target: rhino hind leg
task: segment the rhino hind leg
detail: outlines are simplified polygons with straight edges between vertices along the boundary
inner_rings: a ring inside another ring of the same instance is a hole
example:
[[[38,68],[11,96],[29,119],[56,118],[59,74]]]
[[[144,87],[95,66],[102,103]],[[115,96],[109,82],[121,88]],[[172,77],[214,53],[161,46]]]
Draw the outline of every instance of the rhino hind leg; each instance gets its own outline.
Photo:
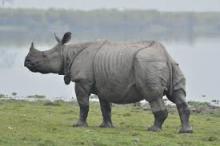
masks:
[[[112,128],[114,127],[112,123],[111,116],[111,110],[112,104],[105,100],[101,99],[99,99],[100,103],[101,110],[103,119],[103,121],[99,127],[104,128]]]
[[[191,126],[190,125],[189,120],[190,114],[190,110],[185,100],[185,93],[184,91],[180,89],[180,90],[175,91],[171,97],[169,98],[168,96],[168,100],[169,99],[176,104],[177,109],[180,117],[181,125],[181,130],[180,128],[179,133],[192,133],[193,131]]]
[[[152,101],[150,101],[150,105],[154,116],[154,122],[153,126],[149,127],[148,130],[149,131],[151,131],[156,132],[161,130],[162,129],[162,125],[167,117],[168,116],[168,112],[162,99],[163,98],[158,98]]]

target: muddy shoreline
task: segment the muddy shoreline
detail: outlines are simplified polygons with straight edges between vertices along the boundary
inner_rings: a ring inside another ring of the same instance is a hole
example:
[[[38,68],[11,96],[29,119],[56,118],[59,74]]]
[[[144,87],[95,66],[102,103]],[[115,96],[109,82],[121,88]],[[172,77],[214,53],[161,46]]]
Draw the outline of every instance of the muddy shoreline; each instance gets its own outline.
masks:
[[[66,100],[58,97],[54,98],[50,98],[50,99],[43,95],[32,95],[25,97],[19,97],[15,94],[11,94],[13,95],[11,96],[0,94],[0,101],[3,100],[17,101],[24,102],[44,102],[45,105],[53,106],[54,105],[56,106],[60,104],[58,103],[77,103],[76,99],[74,98],[71,99],[73,100]],[[213,100],[209,102],[190,101],[188,101],[188,103],[192,113],[201,114],[211,114],[215,115],[220,116],[220,105],[219,100]],[[141,102],[130,104],[137,108],[140,108],[144,110],[151,110],[150,107],[149,103],[145,101],[141,101]],[[172,103],[166,99],[164,99],[166,105],[170,113],[177,112],[175,104]],[[90,102],[98,102],[98,99],[94,96],[92,95],[90,98]],[[115,104],[112,106],[122,106],[124,105]]]

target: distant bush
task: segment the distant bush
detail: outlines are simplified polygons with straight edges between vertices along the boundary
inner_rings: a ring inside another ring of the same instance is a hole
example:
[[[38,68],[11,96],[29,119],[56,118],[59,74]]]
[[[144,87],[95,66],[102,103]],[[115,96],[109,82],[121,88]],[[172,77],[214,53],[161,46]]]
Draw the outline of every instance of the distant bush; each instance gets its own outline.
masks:
[[[219,116],[220,114],[220,107],[211,105],[210,103],[206,102],[190,101],[188,103],[192,112],[195,113],[211,114],[214,116]]]
[[[8,98],[8,96],[3,94],[0,94],[0,98]]]
[[[29,95],[31,96],[27,96],[27,98],[31,98],[42,99],[46,98],[46,96],[42,95]]]
[[[55,101],[45,101],[43,105],[48,106],[61,106],[62,102],[63,103],[65,102],[61,100],[57,100]]]
[[[208,107],[209,105],[209,103],[207,102],[203,102],[193,101],[189,101],[188,104],[193,107]]]
[[[12,92],[12,96],[16,96],[18,94],[16,92]]]

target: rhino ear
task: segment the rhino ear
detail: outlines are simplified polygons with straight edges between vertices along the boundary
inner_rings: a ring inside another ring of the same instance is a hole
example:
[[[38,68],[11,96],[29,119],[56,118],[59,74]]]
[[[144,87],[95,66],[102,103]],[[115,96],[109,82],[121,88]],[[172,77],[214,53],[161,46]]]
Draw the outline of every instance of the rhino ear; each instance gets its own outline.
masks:
[[[71,32],[66,32],[63,37],[61,43],[64,44],[70,41],[71,37]]]
[[[57,42],[60,43],[61,43],[61,42],[60,38],[55,34],[57,33],[54,33],[54,36]]]

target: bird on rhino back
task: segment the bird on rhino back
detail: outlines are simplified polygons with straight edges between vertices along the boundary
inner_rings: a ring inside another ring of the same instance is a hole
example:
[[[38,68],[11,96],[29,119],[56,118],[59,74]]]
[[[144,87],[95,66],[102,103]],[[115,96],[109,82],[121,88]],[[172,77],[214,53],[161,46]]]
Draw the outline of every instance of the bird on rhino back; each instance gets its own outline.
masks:
[[[30,50],[25,59],[24,65],[31,71],[45,74],[52,73],[64,75],[65,84],[69,84],[71,81],[75,83],[75,90],[77,99],[80,109],[80,114],[79,119],[74,126],[79,127],[84,127],[88,126],[87,119],[89,108],[89,94],[96,94],[99,98],[103,121],[100,126],[101,127],[109,128],[114,127],[111,118],[111,103],[116,103],[120,104],[133,103],[144,99],[149,102],[154,116],[154,125],[148,128],[149,131],[160,131],[164,122],[168,115],[168,113],[162,98],[165,94],[169,100],[176,104],[180,118],[181,126],[180,133],[192,133],[192,128],[189,123],[190,110],[185,100],[185,78],[180,69],[178,64],[171,58],[164,47],[160,43],[153,41],[147,41],[128,43],[118,43],[107,41],[98,41],[74,44],[67,44],[71,38],[71,33],[67,31],[61,39],[55,35],[57,43],[53,48],[46,51],[40,51],[35,48],[33,42],[31,45]]]

